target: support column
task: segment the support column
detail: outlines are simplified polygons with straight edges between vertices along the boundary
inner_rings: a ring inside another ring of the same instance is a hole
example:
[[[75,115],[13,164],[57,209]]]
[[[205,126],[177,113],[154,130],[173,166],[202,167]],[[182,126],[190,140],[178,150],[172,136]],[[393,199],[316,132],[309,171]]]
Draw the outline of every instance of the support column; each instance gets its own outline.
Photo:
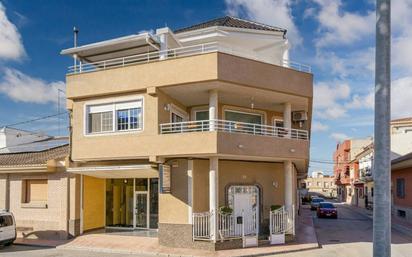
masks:
[[[290,161],[284,161],[284,165],[285,181],[285,206],[288,210],[293,204],[293,173],[292,162]]]
[[[160,36],[159,37],[160,45],[160,52],[159,59],[162,60],[167,59],[168,55],[167,56],[168,42],[168,33],[170,33],[170,32],[169,28],[165,27],[166,28],[161,28],[156,30],[156,35]]]
[[[188,184],[188,224],[193,224],[192,216],[193,212],[193,160],[188,160],[188,168],[187,172]]]
[[[10,193],[9,184],[9,175],[7,174],[2,174],[0,177],[0,209],[4,209],[9,210],[9,191]]]
[[[286,67],[290,67],[289,58],[289,50],[290,46],[288,40],[286,39],[284,47],[283,58],[283,66]]]
[[[291,118],[292,113],[291,110],[291,104],[289,103],[284,103],[283,119],[284,127],[287,133],[286,133],[288,138],[290,135],[290,131],[292,123]]]
[[[215,119],[216,121],[218,118],[218,92],[215,88],[214,90],[209,91],[209,121],[210,119],[209,130],[211,131],[215,131],[216,129]]]
[[[218,170],[218,157],[210,157],[209,162],[209,209],[212,214],[210,224],[211,238],[215,243],[217,239],[217,229],[218,231],[217,222],[218,201],[219,197],[218,192],[219,187],[218,178],[219,177]]]

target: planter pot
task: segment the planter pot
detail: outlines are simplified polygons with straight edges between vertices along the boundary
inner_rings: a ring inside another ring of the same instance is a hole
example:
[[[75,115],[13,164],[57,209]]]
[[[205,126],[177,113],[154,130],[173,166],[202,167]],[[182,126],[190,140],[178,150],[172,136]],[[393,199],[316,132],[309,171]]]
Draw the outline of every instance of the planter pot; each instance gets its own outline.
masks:
[[[270,236],[270,244],[273,245],[281,244],[285,244],[285,234],[274,234]]]

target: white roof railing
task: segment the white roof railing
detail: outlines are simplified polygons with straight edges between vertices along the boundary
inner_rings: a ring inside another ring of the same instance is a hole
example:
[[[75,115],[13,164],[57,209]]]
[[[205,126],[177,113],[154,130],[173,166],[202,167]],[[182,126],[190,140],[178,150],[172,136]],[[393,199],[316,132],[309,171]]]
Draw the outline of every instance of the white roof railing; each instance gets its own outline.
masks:
[[[217,42],[211,42],[202,44],[171,49],[150,52],[142,54],[134,55],[118,58],[110,59],[102,61],[88,63],[84,63],[80,61],[78,65],[68,67],[68,74],[75,74],[96,71],[142,63],[146,63],[181,57],[203,54],[214,52],[220,52],[234,55],[246,58],[281,66],[293,69],[302,72],[311,73],[311,66],[292,61],[283,59],[278,62],[270,62],[260,57],[249,52],[244,52],[219,45]]]

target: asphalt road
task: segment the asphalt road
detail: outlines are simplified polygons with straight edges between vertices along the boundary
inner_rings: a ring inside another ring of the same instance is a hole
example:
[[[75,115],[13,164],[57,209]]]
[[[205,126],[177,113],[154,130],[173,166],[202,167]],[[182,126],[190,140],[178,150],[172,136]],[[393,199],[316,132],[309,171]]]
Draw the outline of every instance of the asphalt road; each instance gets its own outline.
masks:
[[[353,207],[342,205],[338,205],[338,219],[318,219],[313,211],[314,222],[319,242],[323,248],[312,250],[279,255],[273,256],[292,257],[361,257],[372,256],[372,220],[364,215],[354,211]],[[59,250],[52,248],[47,249],[35,247],[19,246],[14,245],[0,249],[0,256],[51,257],[128,257],[137,255],[106,253],[83,251],[77,251]],[[401,233],[393,229],[392,234],[392,257],[412,257],[412,236]]]
[[[338,210],[338,219],[324,219],[326,218],[317,219],[315,210],[313,212],[314,222],[317,236],[322,248],[303,252],[281,255],[285,257],[296,257],[300,256],[311,257],[363,257],[372,256],[372,237],[373,227],[372,220],[367,216],[355,211],[353,207],[337,204]],[[412,257],[412,236],[401,233],[392,229],[392,257]]]

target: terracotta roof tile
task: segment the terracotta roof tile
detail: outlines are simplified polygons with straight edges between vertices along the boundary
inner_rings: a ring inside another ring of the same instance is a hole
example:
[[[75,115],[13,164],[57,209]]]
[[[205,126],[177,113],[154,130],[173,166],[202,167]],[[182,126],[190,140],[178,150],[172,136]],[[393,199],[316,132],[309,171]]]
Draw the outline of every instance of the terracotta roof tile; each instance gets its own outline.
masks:
[[[46,164],[48,160],[67,157],[69,153],[69,145],[61,146],[49,149],[43,151],[33,152],[11,153],[7,154],[0,154],[0,166],[18,166],[35,165],[39,165]]]

